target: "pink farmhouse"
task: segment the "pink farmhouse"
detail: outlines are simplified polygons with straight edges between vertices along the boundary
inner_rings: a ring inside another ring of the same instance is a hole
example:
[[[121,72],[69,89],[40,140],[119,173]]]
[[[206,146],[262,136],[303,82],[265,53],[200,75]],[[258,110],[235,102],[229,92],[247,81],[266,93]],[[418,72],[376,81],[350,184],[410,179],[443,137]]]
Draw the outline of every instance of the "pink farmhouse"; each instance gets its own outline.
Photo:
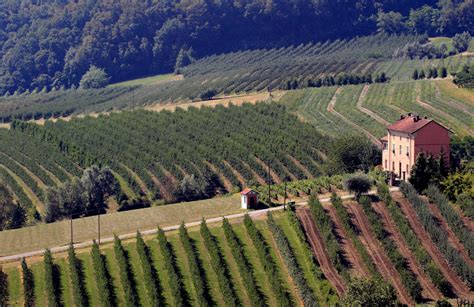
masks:
[[[419,153],[431,154],[438,158],[442,153],[449,165],[450,149],[450,131],[445,127],[433,120],[409,113],[406,115],[401,115],[398,121],[387,127],[387,135],[381,139],[382,145],[382,164],[383,170],[390,172],[392,175],[392,179],[396,178],[405,181],[410,177],[410,171],[414,164]]]

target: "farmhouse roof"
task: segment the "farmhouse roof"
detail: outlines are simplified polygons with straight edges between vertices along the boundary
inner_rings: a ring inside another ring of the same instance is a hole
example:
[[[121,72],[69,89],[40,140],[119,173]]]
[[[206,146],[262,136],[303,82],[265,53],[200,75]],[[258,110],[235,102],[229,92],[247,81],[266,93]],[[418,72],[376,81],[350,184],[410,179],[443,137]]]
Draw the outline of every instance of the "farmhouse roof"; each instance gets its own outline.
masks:
[[[431,119],[421,117],[417,115],[412,116],[410,113],[408,116],[402,115],[398,121],[387,127],[387,129],[411,134],[416,132],[430,123],[433,122],[440,126],[449,131],[450,130]]]
[[[242,195],[246,195],[252,193],[256,193],[256,192],[249,188],[245,188],[241,193]]]
[[[379,139],[383,142],[388,142],[388,136],[385,136]]]

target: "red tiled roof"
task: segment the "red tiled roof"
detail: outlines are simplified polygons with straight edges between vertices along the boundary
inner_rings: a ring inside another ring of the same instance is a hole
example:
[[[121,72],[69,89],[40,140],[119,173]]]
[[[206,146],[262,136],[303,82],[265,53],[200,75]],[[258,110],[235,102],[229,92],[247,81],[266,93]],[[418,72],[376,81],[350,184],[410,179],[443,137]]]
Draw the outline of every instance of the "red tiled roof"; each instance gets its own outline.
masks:
[[[255,192],[253,190],[249,188],[245,188],[241,193],[242,195],[246,195],[250,193],[251,192]]]
[[[402,119],[401,119],[389,126],[388,127],[389,131],[390,130],[398,131],[412,134],[428,124],[433,121],[433,120],[420,117],[416,121],[416,117],[411,116],[408,116]]]

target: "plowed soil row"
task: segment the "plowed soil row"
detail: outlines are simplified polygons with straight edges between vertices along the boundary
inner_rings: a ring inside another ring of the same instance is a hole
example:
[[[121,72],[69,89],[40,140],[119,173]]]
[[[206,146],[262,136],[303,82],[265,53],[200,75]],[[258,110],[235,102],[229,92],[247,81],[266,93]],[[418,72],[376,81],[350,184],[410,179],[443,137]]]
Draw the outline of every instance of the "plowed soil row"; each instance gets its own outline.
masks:
[[[457,250],[458,250],[464,259],[470,266],[474,266],[474,261],[470,259],[470,258],[466,249],[459,239],[454,233],[445,220],[437,206],[434,204],[430,203],[428,206],[431,212],[435,218],[438,222],[440,227],[444,229],[448,235],[448,240],[451,245]]]
[[[317,229],[312,220],[311,215],[309,208],[303,208],[297,210],[297,214],[302,223],[306,233],[309,242],[321,268],[321,269],[325,276],[340,296],[345,293],[345,286],[342,279],[333,266],[319,233]]]
[[[345,255],[346,259],[350,264],[355,275],[359,277],[370,277],[370,273],[366,267],[360,255],[357,251],[352,241],[348,237],[343,227],[341,222],[337,216],[334,206],[328,204],[324,207],[327,211],[329,216],[333,222],[335,226],[335,231],[340,240],[339,242],[342,248]]]
[[[470,293],[469,289],[451,268],[439,250],[437,249],[430,236],[423,227],[415,211],[410,203],[402,196],[401,192],[394,192],[392,195],[393,199],[399,204],[404,214],[408,219],[410,226],[421,241],[425,250],[429,253],[433,260],[441,271],[446,279],[452,286],[453,291],[459,296],[457,297],[466,298],[473,297],[473,293]]]
[[[423,271],[416,259],[398,230],[396,225],[384,203],[380,202],[374,204],[374,209],[380,216],[382,218],[385,229],[390,235],[395,242],[402,256],[408,261],[408,265],[411,271],[415,274],[423,289],[423,298],[429,300],[433,300],[435,301],[442,298],[442,294],[440,292],[433,284]]]
[[[351,202],[345,205],[345,206],[349,213],[352,214],[354,224],[361,230],[361,240],[369,252],[378,270],[384,278],[386,280],[390,281],[397,293],[401,303],[412,305],[414,303],[408,294],[402,283],[400,276],[393,265],[385,254],[380,242],[375,238],[369,225],[369,222],[362,209],[358,203]]]

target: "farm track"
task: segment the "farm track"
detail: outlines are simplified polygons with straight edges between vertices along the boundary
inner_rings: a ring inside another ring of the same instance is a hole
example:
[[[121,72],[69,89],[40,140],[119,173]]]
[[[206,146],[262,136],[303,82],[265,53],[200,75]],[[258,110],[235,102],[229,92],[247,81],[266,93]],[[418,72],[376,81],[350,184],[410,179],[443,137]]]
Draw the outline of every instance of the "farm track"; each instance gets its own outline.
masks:
[[[435,96],[437,99],[441,99],[442,100],[447,104],[452,107],[467,114],[467,115],[474,116],[474,113],[470,112],[467,107],[459,103],[452,100],[448,97],[442,97],[441,91],[439,87],[438,82],[434,82],[435,88],[436,89]]]
[[[361,240],[367,249],[381,275],[393,285],[402,304],[414,305],[413,302],[403,285],[400,276],[388,257],[385,254],[380,242],[374,236],[370,228],[370,224],[362,209],[358,203],[352,202],[344,206],[353,217],[353,221],[359,229],[361,233]]]
[[[129,172],[129,173],[136,182],[140,188],[140,189],[143,193],[148,194],[149,192],[146,186],[146,185],[140,177],[139,175],[129,168],[128,167],[128,166],[122,163],[121,162],[121,166]]]
[[[370,85],[365,85],[358,99],[357,104],[357,108],[363,113],[364,113],[372,118],[381,124],[387,127],[390,123],[372,111],[362,106],[364,100],[365,100],[367,94],[370,87]]]
[[[429,209],[439,224],[440,227],[445,230],[448,235],[448,240],[451,245],[461,254],[464,259],[470,266],[474,266],[474,261],[470,258],[466,249],[459,239],[447,223],[442,214],[435,204],[429,202],[428,207]]]
[[[302,208],[297,210],[297,214],[302,223],[313,251],[317,259],[323,273],[328,280],[335,289],[339,295],[343,295],[345,291],[345,286],[343,281],[341,277],[334,268],[318,231],[312,220],[310,210],[309,208]]]
[[[402,237],[396,225],[387,209],[385,204],[383,202],[379,202],[374,205],[375,211],[382,217],[385,228],[390,234],[390,235],[395,242],[402,256],[408,261],[408,265],[410,269],[416,276],[424,290],[424,298],[429,299],[435,301],[443,297],[440,292],[426,275],[421,268],[411,251]]]
[[[0,163],[0,167],[6,170],[9,174],[17,183],[19,185],[26,195],[31,201],[35,207],[41,213],[43,213],[44,207],[43,203],[42,203],[38,197],[30,187],[19,177],[12,171],[7,167]]]
[[[348,237],[336,213],[334,206],[328,204],[324,206],[327,211],[330,218],[334,224],[336,233],[340,240],[340,244],[344,251],[346,258],[350,263],[354,272],[358,277],[362,277],[369,278],[371,275],[363,261],[360,255],[357,251],[352,241]]]
[[[282,183],[281,177],[280,179],[278,175],[273,169],[270,168],[270,175],[272,179],[272,181],[278,184]],[[267,170],[268,169],[268,165],[259,158],[255,156],[254,158],[258,164],[260,164],[263,168]]]
[[[241,186],[245,186],[246,179],[245,181],[245,179],[229,162],[224,160],[223,162],[232,172],[234,174],[241,185]],[[259,181],[257,177],[257,181],[260,183],[263,183]]]
[[[148,174],[153,182],[158,188],[160,192],[165,199],[165,200],[169,200],[168,201],[173,199],[173,195],[172,194],[161,182],[158,178],[149,171],[147,171]]]
[[[421,241],[423,246],[433,259],[447,280],[452,286],[453,290],[458,296],[463,298],[474,297],[467,286],[452,269],[435,245],[430,236],[423,227],[415,211],[410,203],[402,196],[401,192],[396,192],[392,194],[393,199],[399,204],[404,214],[408,219],[410,226]]]
[[[343,115],[335,110],[335,106],[337,101],[337,97],[340,93],[342,91],[342,87],[339,87],[332,98],[327,107],[327,111],[339,117],[340,118],[349,125],[365,134],[374,144],[379,145],[380,145],[380,140],[373,135],[368,131],[362,127],[351,121]]]

